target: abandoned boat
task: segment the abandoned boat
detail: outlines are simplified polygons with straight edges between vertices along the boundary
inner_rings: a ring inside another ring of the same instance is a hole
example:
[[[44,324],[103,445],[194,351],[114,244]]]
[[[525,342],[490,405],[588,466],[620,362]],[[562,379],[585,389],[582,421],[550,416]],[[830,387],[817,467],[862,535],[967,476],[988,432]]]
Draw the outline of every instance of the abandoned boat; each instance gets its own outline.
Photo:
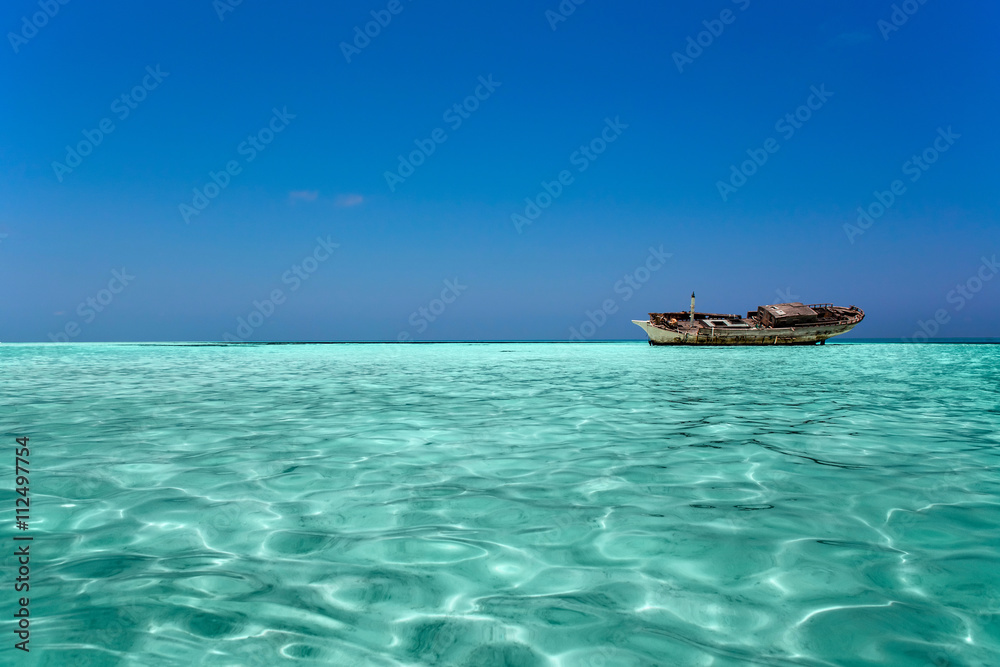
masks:
[[[742,317],[734,314],[695,313],[695,296],[692,292],[690,312],[649,313],[649,320],[631,320],[648,334],[650,345],[797,345],[824,344],[826,339],[849,331],[864,319],[864,311],[854,305],[843,307],[827,303],[806,305],[798,302],[764,305]]]

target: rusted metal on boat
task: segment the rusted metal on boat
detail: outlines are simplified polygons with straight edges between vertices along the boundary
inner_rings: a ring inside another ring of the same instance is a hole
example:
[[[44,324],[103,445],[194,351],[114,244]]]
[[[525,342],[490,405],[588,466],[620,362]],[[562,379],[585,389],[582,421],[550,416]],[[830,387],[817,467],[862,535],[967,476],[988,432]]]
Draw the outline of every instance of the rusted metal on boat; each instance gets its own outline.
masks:
[[[650,345],[802,345],[823,344],[828,338],[848,332],[864,319],[864,311],[853,305],[846,307],[825,303],[807,305],[800,302],[764,305],[742,317],[735,314],[705,313],[694,312],[694,293],[690,312],[650,313],[647,321],[631,320],[648,334]]]

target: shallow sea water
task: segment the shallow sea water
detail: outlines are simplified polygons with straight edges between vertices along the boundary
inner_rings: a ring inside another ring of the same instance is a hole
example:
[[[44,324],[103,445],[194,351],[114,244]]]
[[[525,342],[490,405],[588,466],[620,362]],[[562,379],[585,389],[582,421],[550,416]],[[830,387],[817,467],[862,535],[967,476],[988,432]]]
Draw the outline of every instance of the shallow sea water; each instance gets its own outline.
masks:
[[[596,667],[658,665],[1000,665],[1000,345],[831,344],[805,348],[653,348],[637,343],[601,344],[267,345],[1,345],[2,433],[10,454],[0,467],[0,519],[12,554],[14,436],[31,437],[31,656],[15,655],[11,620],[4,621],[3,664],[80,665],[416,665]],[[5,583],[4,618],[15,611],[15,592]]]

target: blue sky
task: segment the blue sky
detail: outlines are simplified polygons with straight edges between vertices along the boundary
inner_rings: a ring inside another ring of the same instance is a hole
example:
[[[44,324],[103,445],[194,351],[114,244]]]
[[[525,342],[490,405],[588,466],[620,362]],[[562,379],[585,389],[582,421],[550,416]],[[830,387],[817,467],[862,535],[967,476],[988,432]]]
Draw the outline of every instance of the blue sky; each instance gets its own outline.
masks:
[[[959,1],[766,3],[756,0],[668,3],[555,2],[433,3],[422,0],[285,4],[260,0],[159,3],[10,0],[0,11],[5,44],[0,49],[0,256],[2,340],[347,340],[564,339],[612,303],[593,339],[643,338],[631,322],[649,312],[684,308],[693,289],[701,309],[736,313],[784,299],[859,305],[869,314],[855,336],[907,338],[937,316],[936,337],[999,335],[1000,315],[997,161],[1000,137],[995,128],[1000,58],[993,33],[1000,11],[994,3]],[[858,207],[880,214],[858,225]]]

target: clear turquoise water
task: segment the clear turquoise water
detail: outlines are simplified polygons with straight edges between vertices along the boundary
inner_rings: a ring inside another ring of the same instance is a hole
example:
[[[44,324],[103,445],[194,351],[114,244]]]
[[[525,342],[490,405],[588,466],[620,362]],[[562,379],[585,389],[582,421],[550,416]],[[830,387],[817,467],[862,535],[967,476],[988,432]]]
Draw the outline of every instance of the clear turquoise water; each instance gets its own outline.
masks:
[[[3,663],[62,665],[463,665],[477,666],[758,665],[1000,665],[1000,346],[860,344],[804,348],[672,349],[626,344],[363,345],[285,346],[1,345],[2,432],[10,454],[0,467],[4,540],[13,545],[13,437],[31,437],[32,653],[25,661],[13,651],[12,621],[4,621]],[[10,620],[16,595],[5,583],[4,617]]]

